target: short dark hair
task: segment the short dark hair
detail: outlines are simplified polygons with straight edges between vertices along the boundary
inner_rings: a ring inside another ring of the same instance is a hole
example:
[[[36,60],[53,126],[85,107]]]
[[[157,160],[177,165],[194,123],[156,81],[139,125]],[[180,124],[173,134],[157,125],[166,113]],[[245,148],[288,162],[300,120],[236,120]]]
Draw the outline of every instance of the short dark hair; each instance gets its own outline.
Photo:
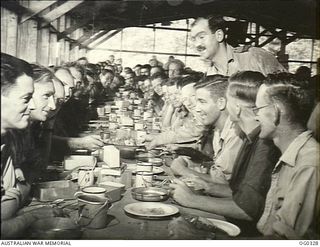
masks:
[[[180,66],[181,70],[183,70],[185,66],[185,65],[182,61],[178,59],[175,59],[170,62],[169,63],[168,68],[171,64],[175,64],[179,66]]]
[[[263,84],[267,87],[266,92],[268,99],[272,102],[276,103],[278,102],[283,105],[287,113],[289,122],[301,124],[305,126],[310,116],[313,106],[314,102],[312,93],[310,91],[310,83],[307,81],[299,80],[295,75],[290,73],[283,72],[281,73],[268,75]]]
[[[256,98],[259,88],[262,84],[265,79],[265,78],[262,73],[254,71],[242,71],[234,74],[229,78],[229,81],[228,92],[231,96],[249,103],[254,104],[255,104]]]
[[[85,57],[81,57],[80,59],[79,57],[77,61],[84,60],[88,61],[89,60]]]
[[[192,28],[194,26],[202,19],[208,20],[208,24],[210,29],[212,33],[214,33],[219,29],[223,30],[224,32],[225,33],[226,33],[227,23],[223,18],[223,16],[219,15],[213,16],[215,15],[208,15],[210,16],[202,17],[198,17],[191,25]]]
[[[114,77],[115,75],[114,71],[108,69],[104,69],[106,73],[112,74]]]
[[[228,84],[228,78],[229,77],[218,74],[214,75],[210,75],[204,78],[198,83],[195,85],[195,89],[197,89],[204,88],[209,91],[214,100],[215,101],[222,97],[225,98],[226,91]]]
[[[32,77],[33,75],[32,69],[30,64],[25,61],[12,56],[4,53],[1,53],[1,94],[7,92],[9,88],[15,85],[16,83],[17,78],[25,74],[26,75]]]
[[[180,79],[177,84],[177,88],[181,88],[180,89],[189,84],[194,83],[198,83],[202,77],[202,73],[195,73],[185,76],[180,77]]]
[[[166,74],[163,72],[157,72],[151,76],[150,79],[151,81],[157,79],[166,80],[168,78]]]
[[[151,68],[151,65],[149,64],[145,64],[141,66],[141,69],[148,69],[150,72]]]

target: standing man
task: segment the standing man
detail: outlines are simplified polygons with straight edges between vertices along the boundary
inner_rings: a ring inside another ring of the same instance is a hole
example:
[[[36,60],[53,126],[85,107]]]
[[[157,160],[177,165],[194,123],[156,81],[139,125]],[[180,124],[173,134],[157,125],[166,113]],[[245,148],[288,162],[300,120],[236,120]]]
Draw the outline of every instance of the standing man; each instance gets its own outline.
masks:
[[[207,69],[207,75],[220,74],[229,76],[235,73],[235,72],[247,70],[256,71],[260,72],[265,75],[276,72],[285,71],[285,69],[272,54],[262,48],[252,47],[239,51],[228,44],[226,38],[227,24],[222,17],[208,16],[210,17],[200,17],[191,25],[191,38],[193,41],[197,51],[200,55],[200,57],[208,62],[209,66]]]
[[[312,136],[311,131],[307,130],[306,124],[310,115],[313,103],[310,92],[301,81],[296,80],[293,74],[282,73],[277,75],[270,75],[265,82],[259,89],[256,101],[256,110],[257,119],[261,125],[260,138],[272,140],[281,151],[282,155],[273,170],[271,186],[267,195],[264,211],[259,221],[257,226],[260,232],[267,236],[280,236],[281,238],[296,239],[319,239],[319,194],[320,184],[319,179],[320,175],[319,168],[319,144]]]

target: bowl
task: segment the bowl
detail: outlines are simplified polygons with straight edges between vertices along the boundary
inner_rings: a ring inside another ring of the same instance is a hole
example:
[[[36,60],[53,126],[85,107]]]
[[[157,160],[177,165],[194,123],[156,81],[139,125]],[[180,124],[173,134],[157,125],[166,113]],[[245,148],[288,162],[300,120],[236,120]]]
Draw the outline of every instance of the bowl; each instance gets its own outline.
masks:
[[[133,188],[131,192],[133,198],[140,201],[153,202],[163,201],[168,199],[169,197],[169,193],[166,189],[155,187],[136,187],[138,188]]]
[[[80,239],[82,232],[80,226],[79,226],[69,218],[59,217],[48,217],[50,218],[40,219],[31,224],[30,229],[31,234],[33,238],[40,239]]]
[[[163,160],[161,158],[147,157],[141,157],[136,159],[141,162],[150,163],[154,166],[159,166],[163,165]]]

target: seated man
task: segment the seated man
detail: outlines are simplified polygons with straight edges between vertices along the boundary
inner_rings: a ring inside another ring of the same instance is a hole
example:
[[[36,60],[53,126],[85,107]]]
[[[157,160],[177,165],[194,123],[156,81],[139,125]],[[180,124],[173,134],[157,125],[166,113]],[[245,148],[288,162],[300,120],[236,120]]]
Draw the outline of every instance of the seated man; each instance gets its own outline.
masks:
[[[38,219],[55,215],[55,211],[50,207],[44,207],[24,213],[17,216],[17,211],[23,206],[21,202],[26,195],[24,188],[24,184],[19,182],[11,156],[11,151],[8,146],[7,134],[9,129],[23,129],[27,127],[30,116],[30,110],[34,108],[34,104],[32,97],[34,89],[32,77],[32,69],[30,65],[24,61],[3,53],[1,55],[1,118],[1,239],[14,238],[21,236],[24,230],[28,228],[32,223]]]
[[[64,68],[58,67],[55,72],[56,80],[58,80],[64,85],[65,93],[64,92],[65,97],[62,104],[54,112],[50,112],[50,119],[49,117],[50,124],[46,121],[47,129],[53,130],[51,156],[56,160],[62,160],[64,155],[71,150],[82,149],[94,150],[98,149],[104,145],[99,135],[90,135],[83,137],[77,137],[78,131],[74,131],[74,129],[70,132],[66,126],[68,126],[69,122],[68,120],[76,115],[80,111],[73,108],[79,105],[78,101],[73,96],[72,89],[74,86],[74,81],[72,76],[69,71]],[[77,78],[81,80],[81,77]]]
[[[152,97],[152,101],[154,106],[154,111],[157,116],[160,116],[164,105],[164,100],[162,99],[163,97],[164,92],[162,91],[162,87],[164,83],[167,79],[167,77],[164,73],[158,72],[150,76],[151,86],[154,92]]]
[[[165,131],[157,135],[153,136],[151,135],[146,137],[146,140],[152,142],[147,146],[150,148],[161,145],[170,144],[176,144],[190,142],[196,142],[201,136],[207,127],[201,123],[199,118],[194,110],[195,104],[195,93],[194,84],[200,79],[198,75],[194,76],[183,77],[177,87],[180,89],[180,94],[176,94],[174,101],[174,106],[177,108],[186,107],[186,113],[184,116],[180,116],[180,119],[175,121],[176,125]]]
[[[276,165],[272,173],[272,179],[271,186],[266,199],[265,208],[257,226],[260,232],[267,236],[279,236],[283,238],[294,239],[319,239],[319,190],[320,186],[319,175],[319,144],[312,136],[312,132],[307,130],[306,124],[312,110],[313,100],[308,89],[302,82],[295,79],[294,75],[286,73],[268,76],[264,84],[260,87],[256,102],[256,109],[257,119],[261,125],[260,137],[273,140],[275,144],[281,151],[282,155]]]
[[[209,126],[210,128],[214,128],[213,147],[214,155],[213,159],[214,161],[209,174],[199,172],[189,168],[195,165],[190,160],[183,157],[180,157],[173,161],[171,168],[175,174],[186,176],[194,175],[200,177],[208,182],[227,183],[230,179],[235,159],[242,144],[242,140],[237,135],[226,109],[226,97],[225,95],[228,84],[228,78],[220,75],[216,75],[212,76],[209,76],[201,83],[195,86],[196,92],[196,108],[194,109],[197,113],[199,120],[205,126]]]
[[[241,228],[244,234],[252,235],[255,225],[261,216],[264,207],[265,197],[271,181],[271,172],[279,156],[279,151],[271,141],[265,140],[259,138],[260,127],[258,123],[255,119],[253,109],[256,98],[256,95],[264,77],[259,72],[245,71],[236,74],[230,77],[227,93],[227,107],[231,120],[236,123],[241,128],[242,132],[243,143],[235,160],[229,184],[214,184],[214,186],[208,186],[207,191],[211,196],[199,195],[193,193],[185,184],[178,180],[178,184],[170,185],[174,188],[173,197],[176,201],[185,206],[199,209],[221,215],[236,221]]]

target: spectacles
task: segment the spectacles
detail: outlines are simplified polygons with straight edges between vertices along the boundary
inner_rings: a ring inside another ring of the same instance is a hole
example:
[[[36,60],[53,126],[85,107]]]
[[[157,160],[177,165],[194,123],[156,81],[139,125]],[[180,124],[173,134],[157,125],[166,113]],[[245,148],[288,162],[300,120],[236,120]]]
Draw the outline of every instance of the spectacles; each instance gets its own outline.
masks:
[[[266,108],[267,107],[271,105],[274,105],[272,104],[268,104],[260,107],[253,107],[252,110],[255,115],[257,115],[260,109]]]
[[[63,98],[55,98],[55,102],[57,105],[61,105],[65,103],[67,101]]]

